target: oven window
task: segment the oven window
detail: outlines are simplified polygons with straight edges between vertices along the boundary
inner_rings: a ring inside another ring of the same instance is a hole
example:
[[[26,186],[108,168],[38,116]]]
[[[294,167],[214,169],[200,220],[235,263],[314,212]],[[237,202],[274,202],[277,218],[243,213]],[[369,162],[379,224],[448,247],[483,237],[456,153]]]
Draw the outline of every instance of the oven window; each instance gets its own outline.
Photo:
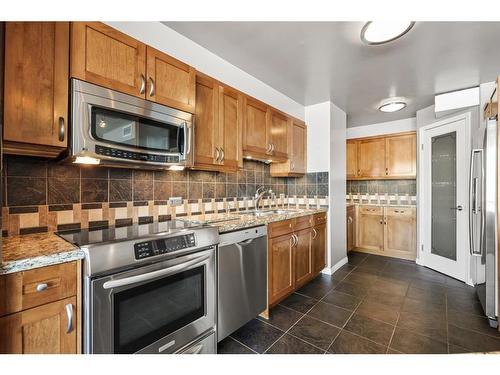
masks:
[[[183,128],[173,124],[160,122],[140,117],[93,106],[91,109],[91,132],[94,139],[105,142],[137,148],[172,153],[183,153],[184,136]]]
[[[165,278],[114,294],[114,352],[128,354],[136,352],[165,336],[204,316],[205,312],[205,266],[200,266]]]

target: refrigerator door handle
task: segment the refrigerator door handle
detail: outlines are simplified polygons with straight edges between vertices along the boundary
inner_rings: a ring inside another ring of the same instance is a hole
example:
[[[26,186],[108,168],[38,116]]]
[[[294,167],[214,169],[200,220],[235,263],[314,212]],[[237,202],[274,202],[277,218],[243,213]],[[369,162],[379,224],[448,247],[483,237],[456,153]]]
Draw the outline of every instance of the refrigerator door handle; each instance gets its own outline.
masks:
[[[474,256],[481,256],[481,250],[482,240],[480,237],[480,244],[479,249],[476,249],[476,237],[477,231],[475,217],[479,214],[481,219],[480,222],[481,229],[483,226],[483,217],[480,206],[478,206],[479,178],[474,176],[476,164],[476,157],[479,156],[482,165],[483,149],[472,149],[470,164],[469,195],[469,230],[470,250],[470,254]],[[482,231],[480,228],[479,233],[482,238]],[[481,168],[481,173],[483,172]]]

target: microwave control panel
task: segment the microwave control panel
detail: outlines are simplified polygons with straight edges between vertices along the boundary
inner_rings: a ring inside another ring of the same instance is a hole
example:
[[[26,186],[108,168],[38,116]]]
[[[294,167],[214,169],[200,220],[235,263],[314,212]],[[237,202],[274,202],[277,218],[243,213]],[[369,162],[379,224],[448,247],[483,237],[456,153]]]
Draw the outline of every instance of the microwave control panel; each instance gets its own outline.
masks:
[[[135,152],[123,150],[117,148],[113,148],[97,145],[96,144],[95,149],[96,154],[117,158],[123,159],[144,161],[148,162],[167,163],[179,163],[180,159],[179,155],[161,155],[142,153]]]
[[[144,259],[150,257],[164,254],[192,247],[196,245],[195,235],[191,233],[184,235],[171,237],[155,240],[142,242],[134,244],[135,259],[138,260]]]

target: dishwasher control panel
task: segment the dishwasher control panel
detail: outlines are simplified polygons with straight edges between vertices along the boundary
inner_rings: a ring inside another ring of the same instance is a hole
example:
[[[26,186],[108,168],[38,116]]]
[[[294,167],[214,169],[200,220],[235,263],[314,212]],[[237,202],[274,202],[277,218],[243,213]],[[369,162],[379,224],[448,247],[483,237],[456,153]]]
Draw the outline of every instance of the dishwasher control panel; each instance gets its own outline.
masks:
[[[154,256],[160,255],[176,251],[191,247],[196,246],[195,234],[191,233],[185,235],[177,236],[142,242],[136,243],[134,245],[135,259],[139,260]]]

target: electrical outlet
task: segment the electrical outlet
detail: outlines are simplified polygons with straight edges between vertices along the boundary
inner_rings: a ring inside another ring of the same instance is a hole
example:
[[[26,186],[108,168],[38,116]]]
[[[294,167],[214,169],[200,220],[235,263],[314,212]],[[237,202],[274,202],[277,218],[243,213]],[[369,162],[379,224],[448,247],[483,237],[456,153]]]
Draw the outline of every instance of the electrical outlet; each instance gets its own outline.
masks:
[[[170,197],[168,201],[171,206],[178,206],[182,205],[183,202],[183,198],[181,197]]]

